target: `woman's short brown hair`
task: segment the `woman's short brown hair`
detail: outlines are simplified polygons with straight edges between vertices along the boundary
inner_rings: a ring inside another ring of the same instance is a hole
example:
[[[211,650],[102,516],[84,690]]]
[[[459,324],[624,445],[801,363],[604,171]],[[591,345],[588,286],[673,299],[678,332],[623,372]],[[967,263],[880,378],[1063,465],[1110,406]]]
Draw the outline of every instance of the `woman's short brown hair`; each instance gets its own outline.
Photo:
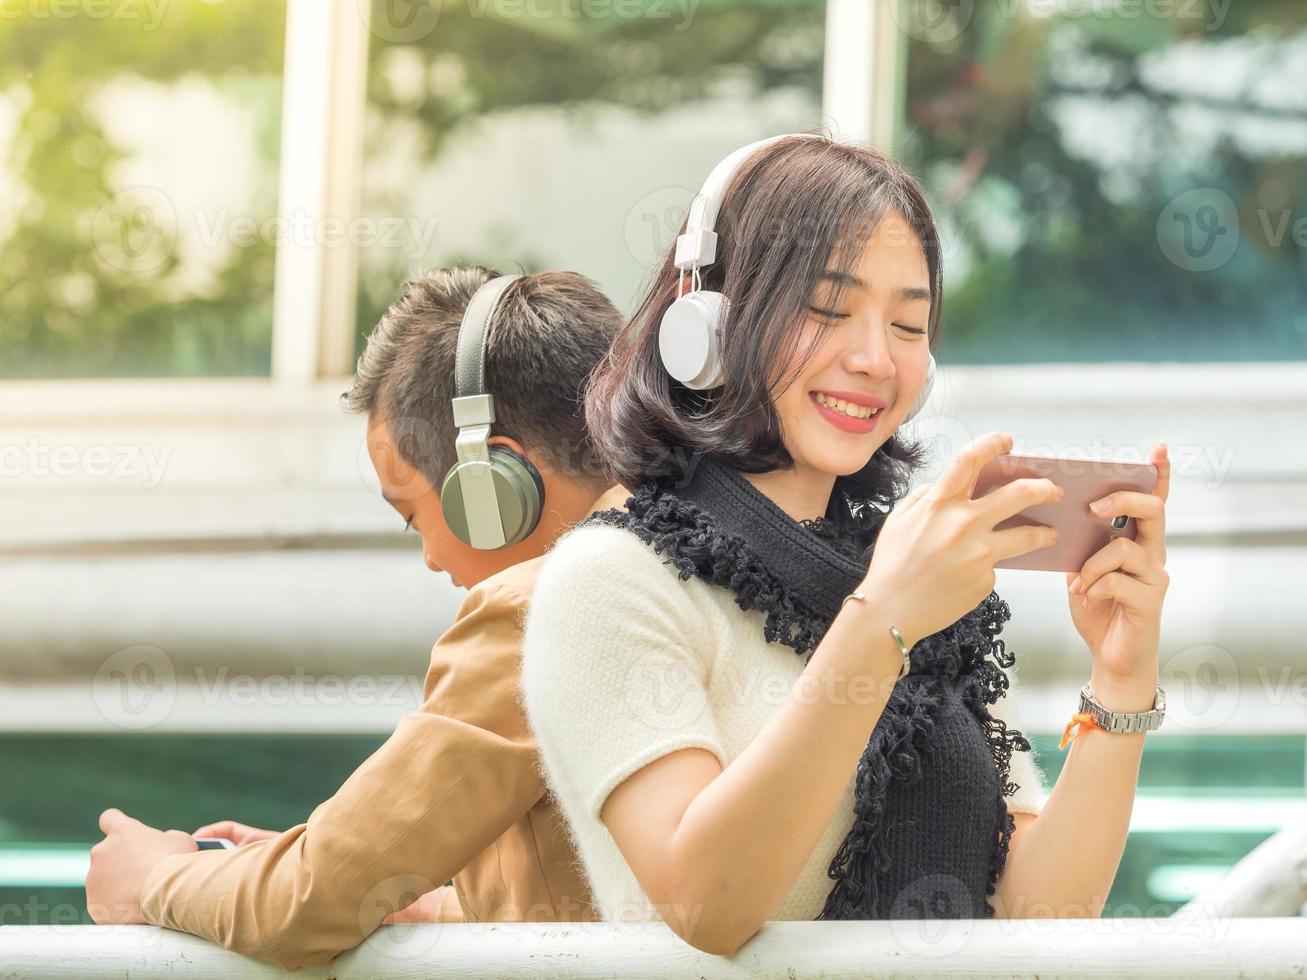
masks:
[[[632,488],[652,479],[683,479],[686,461],[697,454],[712,455],[743,472],[765,472],[791,466],[772,399],[795,378],[781,374],[788,363],[800,368],[826,336],[823,328],[800,359],[793,360],[810,296],[828,265],[851,273],[872,234],[887,214],[898,213],[915,232],[926,258],[932,296],[927,335],[931,351],[936,347],[942,288],[941,250],[931,209],[915,180],[890,157],[864,146],[812,137],[781,140],[761,148],[744,162],[727,188],[717,219],[717,261],[702,272],[702,289],[722,291],[731,301],[722,332],[723,387],[706,393],[686,388],[666,374],[658,350],[658,328],[664,313],[676,297],[679,274],[670,251],[629,324],[592,378],[586,401],[586,423],[598,450],[618,482]],[[862,471],[849,478],[859,494],[891,502],[906,493],[910,473],[922,463],[925,450],[895,435],[885,442]]]

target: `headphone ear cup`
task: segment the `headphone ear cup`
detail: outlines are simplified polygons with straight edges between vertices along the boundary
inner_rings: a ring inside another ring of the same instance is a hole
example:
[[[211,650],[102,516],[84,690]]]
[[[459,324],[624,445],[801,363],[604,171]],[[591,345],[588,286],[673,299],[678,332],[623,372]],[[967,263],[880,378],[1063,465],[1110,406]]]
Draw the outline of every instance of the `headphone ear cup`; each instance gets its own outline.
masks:
[[[728,299],[719,292],[697,291],[678,298],[664,313],[659,330],[659,349],[662,362],[669,375],[687,387],[697,391],[719,387],[724,380],[720,356],[720,329],[729,307]]]
[[[932,353],[929,357],[925,382],[912,408],[903,421],[905,423],[913,418],[923,409],[929,398],[934,385],[934,381],[936,370],[936,362]]]
[[[503,471],[506,484],[510,485],[520,501],[521,524],[514,534],[508,534],[508,522],[505,518],[506,544],[516,544],[534,532],[542,516],[545,493],[543,480],[538,470],[528,458],[507,447],[491,447],[492,464],[499,463],[498,471]],[[505,496],[501,492],[500,501]]]
[[[544,491],[543,481],[536,467],[525,457],[506,447],[490,447],[490,463],[460,463],[452,467],[442,483],[441,504],[445,522],[460,541],[479,550],[496,550],[519,543],[536,529],[543,511]],[[460,468],[469,465],[490,465],[496,505],[504,531],[505,543],[501,546],[487,548],[473,539],[468,524],[459,475]]]

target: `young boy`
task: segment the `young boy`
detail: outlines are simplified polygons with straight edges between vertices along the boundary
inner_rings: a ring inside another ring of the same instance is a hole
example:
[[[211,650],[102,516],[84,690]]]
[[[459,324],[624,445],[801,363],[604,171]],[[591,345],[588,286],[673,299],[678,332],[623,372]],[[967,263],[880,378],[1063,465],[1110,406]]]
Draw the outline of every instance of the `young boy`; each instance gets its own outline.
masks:
[[[464,312],[475,291],[496,274],[480,267],[434,271],[411,280],[370,336],[345,404],[368,417],[368,451],[385,497],[422,540],[425,564],[470,590],[451,627],[434,646],[421,709],[403,718],[389,740],[302,824],[279,834],[227,822],[200,829],[196,836],[226,836],[241,845],[234,850],[198,850],[189,833],[155,830],[111,808],[100,817],[105,839],[92,848],[87,907],[96,922],[147,922],[199,935],[236,951],[292,967],[324,963],[360,942],[397,909],[407,919],[570,920],[590,918],[589,896],[564,823],[541,782],[536,749],[517,698],[520,630],[542,555],[563,530],[597,510],[623,505],[628,493],[605,482],[584,430],[581,398],[585,383],[621,325],[618,311],[589,281],[573,273],[551,272],[522,277],[509,286],[495,311],[486,341],[486,389],[493,395],[496,417],[489,444],[509,448],[531,460],[543,479],[544,501],[539,524],[523,541],[496,551],[475,550],[449,529],[438,497],[442,480],[457,458],[453,414],[456,339]]]

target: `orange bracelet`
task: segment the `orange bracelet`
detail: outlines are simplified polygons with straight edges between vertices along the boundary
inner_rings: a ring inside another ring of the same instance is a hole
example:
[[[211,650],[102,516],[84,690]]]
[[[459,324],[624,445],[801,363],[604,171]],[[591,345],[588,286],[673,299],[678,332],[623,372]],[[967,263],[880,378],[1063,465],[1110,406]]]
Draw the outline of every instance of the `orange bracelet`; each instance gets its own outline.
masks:
[[[1090,712],[1081,712],[1073,715],[1066,727],[1059,745],[1059,750],[1064,750],[1069,743],[1078,735],[1094,729],[1106,730],[1098,724]]]

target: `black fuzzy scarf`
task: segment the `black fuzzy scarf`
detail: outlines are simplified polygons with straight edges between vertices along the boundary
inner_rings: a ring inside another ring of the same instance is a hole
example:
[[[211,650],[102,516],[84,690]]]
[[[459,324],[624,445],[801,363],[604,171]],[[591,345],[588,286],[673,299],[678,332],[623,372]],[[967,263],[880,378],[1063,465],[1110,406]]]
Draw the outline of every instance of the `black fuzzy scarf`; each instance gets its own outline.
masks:
[[[975,610],[912,647],[910,674],[896,684],[856,769],[853,824],[827,872],[834,883],[819,919],[993,917],[989,899],[1002,872],[1015,823],[1003,800],[1017,789],[1008,779],[1012,751],[1030,751],[1029,741],[987,710],[1006,693],[1013,657],[996,637],[1011,616],[1007,603],[992,592]],[[886,511],[849,493],[850,481],[837,480],[826,518],[799,524],[733,469],[708,457],[695,457],[680,485],[664,478],[639,487],[623,509],[598,512],[583,523],[604,523],[632,531],[677,569],[682,580],[694,577],[732,590],[740,609],[765,611],[764,637],[808,656],[817,647],[844,599],[862,582]],[[917,792],[934,794],[912,803],[913,787],[934,786]]]

